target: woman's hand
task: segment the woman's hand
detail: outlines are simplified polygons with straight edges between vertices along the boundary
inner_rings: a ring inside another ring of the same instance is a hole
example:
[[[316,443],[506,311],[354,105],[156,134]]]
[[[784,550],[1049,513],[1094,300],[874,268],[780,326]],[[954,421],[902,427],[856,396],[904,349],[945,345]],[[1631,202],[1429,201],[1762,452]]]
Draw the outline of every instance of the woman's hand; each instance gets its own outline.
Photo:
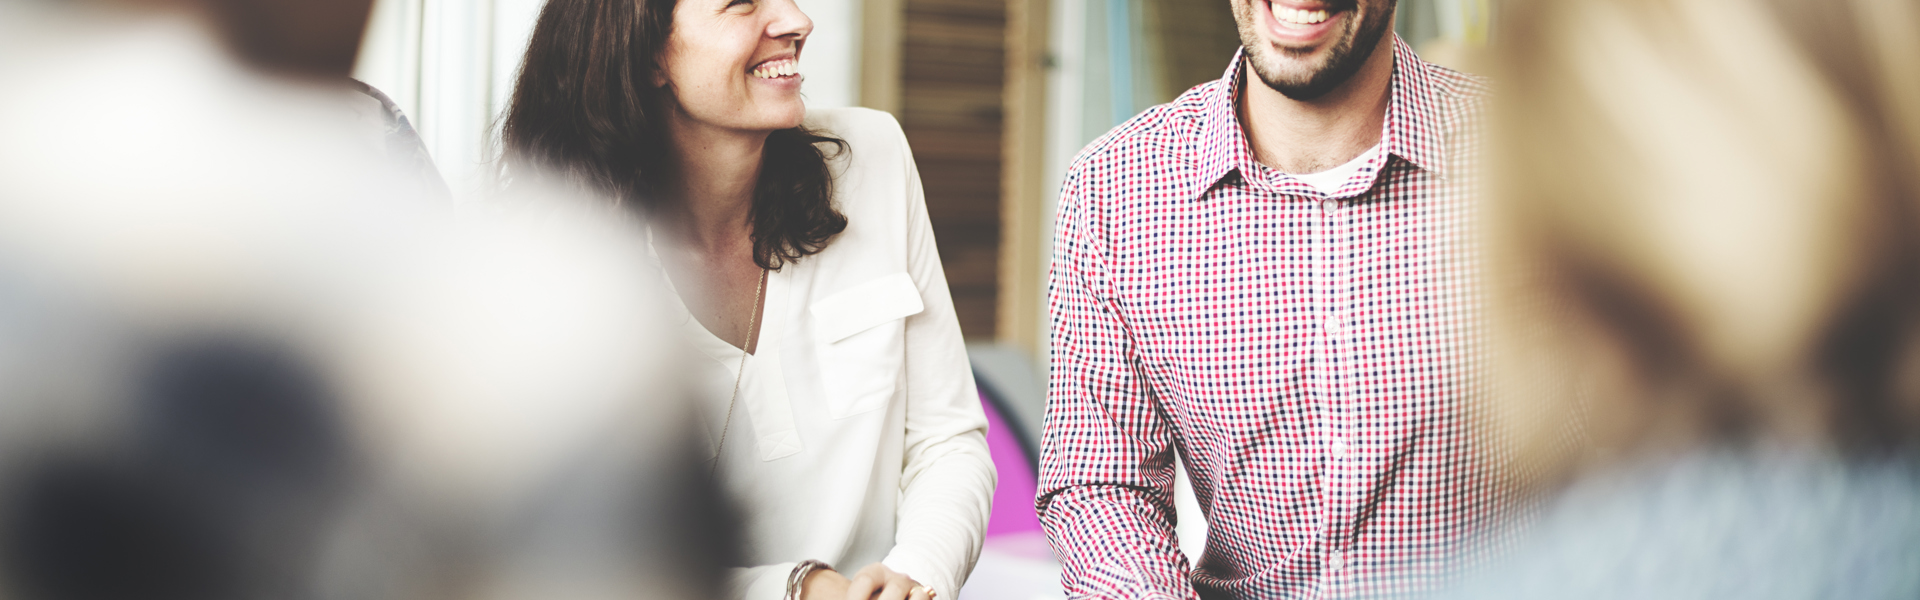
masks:
[[[863,568],[850,579],[834,571],[822,569],[809,573],[803,585],[803,600],[933,600],[932,591],[905,575],[892,570],[880,563],[875,563]]]

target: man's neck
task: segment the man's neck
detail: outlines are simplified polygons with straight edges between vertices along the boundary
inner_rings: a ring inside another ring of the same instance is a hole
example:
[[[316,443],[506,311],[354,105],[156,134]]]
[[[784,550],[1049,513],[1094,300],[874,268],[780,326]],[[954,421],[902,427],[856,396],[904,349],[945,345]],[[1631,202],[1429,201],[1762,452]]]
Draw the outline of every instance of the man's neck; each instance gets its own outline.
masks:
[[[1319,98],[1304,101],[1291,99],[1261,82],[1249,63],[1245,64],[1241,75],[1243,84],[1237,112],[1255,158],[1261,163],[1286,173],[1299,174],[1318,173],[1351,161],[1379,143],[1390,100],[1393,68],[1394,36],[1384,34],[1365,64],[1344,83]]]
[[[667,218],[683,222],[678,231],[686,238],[681,241],[696,249],[715,249],[734,245],[747,230],[754,189],[758,180],[767,137],[766,133],[727,131],[676,117],[669,126],[675,146],[677,172],[675,200]]]

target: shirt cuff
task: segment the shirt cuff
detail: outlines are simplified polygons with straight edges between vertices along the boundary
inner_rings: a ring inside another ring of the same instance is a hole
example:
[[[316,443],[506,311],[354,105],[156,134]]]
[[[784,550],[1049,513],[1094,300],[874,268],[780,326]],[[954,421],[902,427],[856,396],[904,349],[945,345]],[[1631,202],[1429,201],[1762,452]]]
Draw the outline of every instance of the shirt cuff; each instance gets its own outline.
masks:
[[[894,571],[903,574],[917,582],[932,589],[942,598],[957,598],[958,589],[947,589],[952,583],[937,575],[940,571],[911,558],[895,553],[888,556],[882,560],[881,564]]]

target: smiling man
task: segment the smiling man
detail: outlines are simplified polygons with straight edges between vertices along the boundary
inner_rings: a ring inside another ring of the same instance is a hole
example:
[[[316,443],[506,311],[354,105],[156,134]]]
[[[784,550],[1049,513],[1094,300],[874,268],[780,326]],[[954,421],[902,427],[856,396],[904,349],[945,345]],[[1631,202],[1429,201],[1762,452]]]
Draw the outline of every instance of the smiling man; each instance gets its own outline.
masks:
[[[1394,0],[1232,0],[1243,46],[1221,77],[1140,115],[1095,142],[1076,159],[1064,182],[1050,283],[1051,375],[1038,507],[1074,598],[1331,598],[1416,594],[1446,578],[1467,546],[1510,506],[1505,477],[1474,427],[1479,413],[1470,221],[1472,148],[1485,89],[1479,80],[1423,62],[1392,31]],[[1209,527],[1205,555],[1191,567],[1174,539],[1173,478],[1175,456],[1185,464]]]

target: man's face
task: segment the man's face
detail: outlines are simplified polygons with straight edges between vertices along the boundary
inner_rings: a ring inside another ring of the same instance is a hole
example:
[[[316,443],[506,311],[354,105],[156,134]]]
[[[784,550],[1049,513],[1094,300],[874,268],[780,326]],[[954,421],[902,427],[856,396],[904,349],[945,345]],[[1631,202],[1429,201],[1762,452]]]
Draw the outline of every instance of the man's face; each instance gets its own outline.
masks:
[[[1294,100],[1310,100],[1320,97],[1345,82],[1365,63],[1391,24],[1396,0],[1232,0],[1239,32],[1251,69],[1267,86]]]

